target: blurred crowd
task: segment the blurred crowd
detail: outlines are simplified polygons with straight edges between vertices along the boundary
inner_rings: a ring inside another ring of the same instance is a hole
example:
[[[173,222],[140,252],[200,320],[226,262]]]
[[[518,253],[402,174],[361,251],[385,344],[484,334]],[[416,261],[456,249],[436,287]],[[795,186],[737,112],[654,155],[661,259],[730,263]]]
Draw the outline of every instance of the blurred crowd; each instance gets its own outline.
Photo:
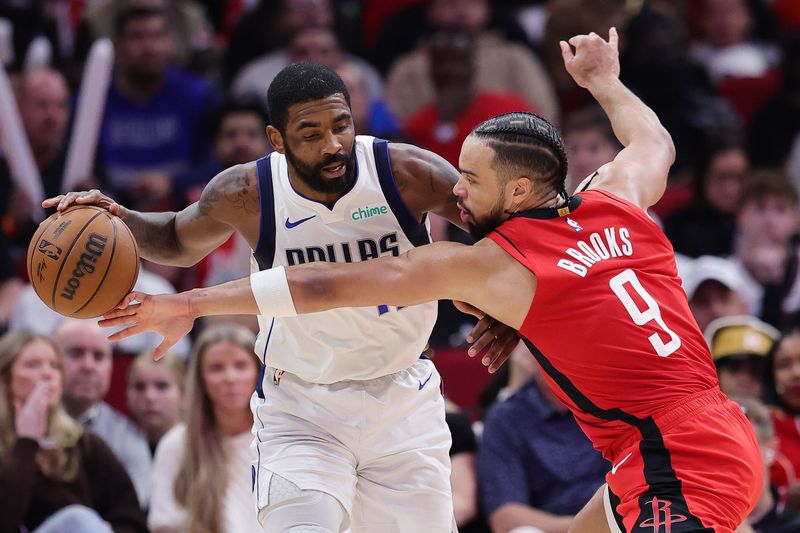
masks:
[[[620,29],[621,79],[657,114],[674,139],[678,154],[664,198],[649,213],[674,245],[678,271],[698,325],[706,334],[724,392],[739,401],[756,430],[770,480],[750,520],[755,532],[800,532],[800,177],[800,1],[785,0],[0,0],[0,60],[8,73],[45,197],[61,193],[69,145],[75,140],[74,113],[92,43],[108,37],[114,46],[114,66],[101,117],[95,162],[72,188],[98,188],[128,207],[147,211],[178,210],[197,200],[204,185],[221,170],[268,154],[266,92],[273,77],[290,62],[313,61],[335,68],[349,89],[357,133],[421,145],[457,164],[461,143],[475,124],[500,113],[526,109],[560,126],[567,144],[570,192],[621,148],[605,115],[565,72],[557,42],[577,34]],[[149,356],[158,339],[144,334],[113,345],[93,321],[68,320],[45,307],[26,280],[27,244],[45,214],[3,156],[0,160],[0,483],[0,532],[94,531],[215,532],[259,531],[250,500],[250,398],[260,366],[253,354],[255,320],[229,316],[203,322],[161,362]],[[453,505],[461,532],[565,533],[573,516],[602,483],[610,467],[591,446],[563,405],[549,393],[525,347],[521,346],[478,398],[451,408]],[[136,290],[163,293],[220,283],[248,275],[250,249],[241,238],[233,237],[192,269],[143,263]],[[431,349],[463,349],[470,322],[443,301]],[[469,236],[440,219],[432,222],[434,238],[468,242]],[[445,391],[461,386],[450,380]]]

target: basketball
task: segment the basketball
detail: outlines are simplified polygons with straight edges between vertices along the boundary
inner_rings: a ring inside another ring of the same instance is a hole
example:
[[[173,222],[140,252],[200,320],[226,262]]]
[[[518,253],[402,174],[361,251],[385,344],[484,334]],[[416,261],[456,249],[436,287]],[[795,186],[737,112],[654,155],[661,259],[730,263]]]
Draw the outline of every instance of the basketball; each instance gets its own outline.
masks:
[[[75,206],[60,214],[54,214],[41,223],[30,243],[27,256],[27,268],[30,281],[39,298],[49,307],[62,315],[75,318],[95,318],[111,310],[132,290],[138,275],[139,259],[137,244],[131,232],[121,219],[105,210],[94,206]]]

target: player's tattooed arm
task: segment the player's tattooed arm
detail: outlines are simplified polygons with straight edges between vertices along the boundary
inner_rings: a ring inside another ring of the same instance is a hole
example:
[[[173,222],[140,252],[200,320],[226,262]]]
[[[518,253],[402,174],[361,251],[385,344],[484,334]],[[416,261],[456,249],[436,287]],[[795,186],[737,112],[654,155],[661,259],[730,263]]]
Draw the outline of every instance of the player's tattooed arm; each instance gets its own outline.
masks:
[[[43,207],[56,207],[60,212],[74,205],[95,205],[107,209],[124,220],[136,238],[141,257],[161,264],[177,266],[191,266],[226,241],[235,228],[241,230],[257,222],[260,209],[255,165],[251,163],[231,167],[214,177],[206,186],[199,201],[178,212],[143,213],[128,209],[97,190],[70,193],[46,200]]]
[[[414,215],[419,219],[427,212],[432,212],[442,216],[463,229],[456,203],[458,198],[453,194],[453,187],[459,178],[459,172],[442,157],[430,151],[408,144],[391,143],[390,148],[390,156],[393,173],[400,193]]]

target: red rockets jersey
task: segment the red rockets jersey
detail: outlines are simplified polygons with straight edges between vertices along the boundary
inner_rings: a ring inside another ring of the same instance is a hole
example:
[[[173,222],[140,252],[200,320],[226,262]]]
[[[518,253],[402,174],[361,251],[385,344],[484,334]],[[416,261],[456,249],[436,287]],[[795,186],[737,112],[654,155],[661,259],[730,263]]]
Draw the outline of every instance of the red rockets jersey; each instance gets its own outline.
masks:
[[[654,413],[697,392],[719,386],[715,369],[706,343],[690,311],[674,261],[674,250],[659,227],[637,206],[605,191],[591,190],[574,195],[568,209],[538,208],[515,214],[488,236],[537,276],[537,289],[520,332],[539,362],[553,391],[572,411],[595,447],[609,457],[609,447],[633,426],[640,428]]]

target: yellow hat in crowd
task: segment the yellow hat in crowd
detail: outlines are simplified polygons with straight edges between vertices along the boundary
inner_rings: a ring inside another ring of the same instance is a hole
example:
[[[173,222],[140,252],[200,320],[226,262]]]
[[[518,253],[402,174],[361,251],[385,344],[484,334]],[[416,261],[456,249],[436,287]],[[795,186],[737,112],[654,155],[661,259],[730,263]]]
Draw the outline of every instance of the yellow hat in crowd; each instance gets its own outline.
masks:
[[[705,336],[710,348],[713,360],[717,364],[721,359],[730,358],[765,357],[769,352],[775,342],[781,336],[777,329],[752,316],[733,316],[720,318],[711,322],[706,329]]]

